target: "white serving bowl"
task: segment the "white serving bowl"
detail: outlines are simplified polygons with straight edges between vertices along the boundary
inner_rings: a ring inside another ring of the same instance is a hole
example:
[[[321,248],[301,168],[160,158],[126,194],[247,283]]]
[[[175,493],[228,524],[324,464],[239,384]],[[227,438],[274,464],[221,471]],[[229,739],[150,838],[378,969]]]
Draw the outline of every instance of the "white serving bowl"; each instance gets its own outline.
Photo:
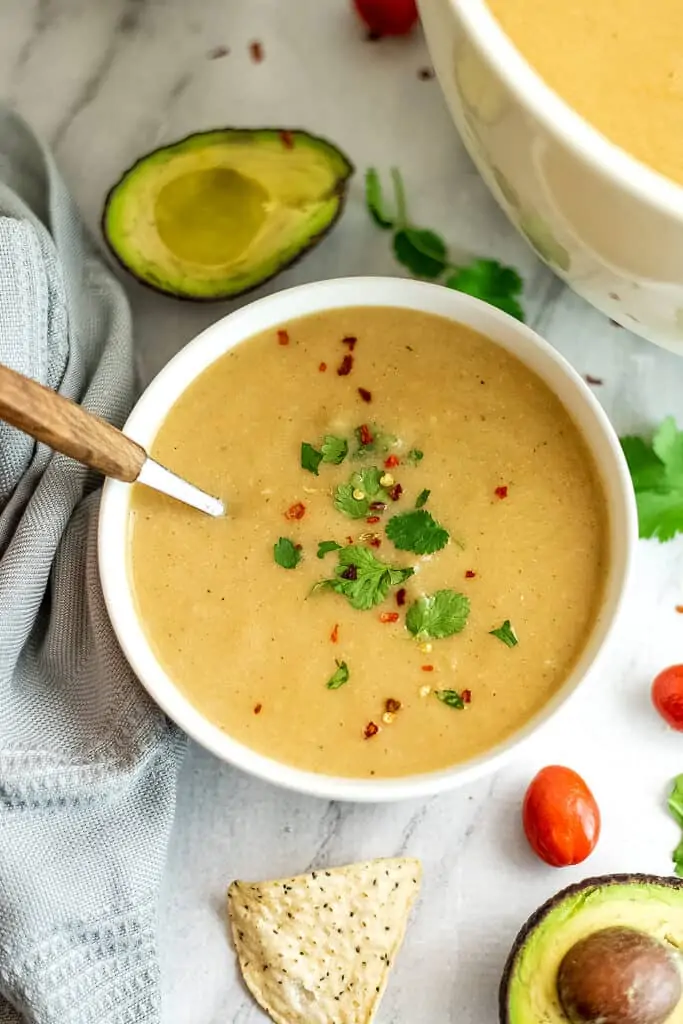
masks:
[[[518,52],[482,0],[418,0],[422,22],[439,82],[466,148],[497,201],[538,255],[583,298],[628,329],[666,348],[683,353],[683,188],[646,167],[600,134],[551,90]]]
[[[559,397],[583,433],[595,459],[609,502],[610,559],[604,597],[592,634],[571,675],[555,698],[522,730],[491,751],[468,762],[425,775],[386,780],[342,778],[307,772],[279,763],[239,743],[202,716],[178,690],[153,653],[136,610],[129,569],[129,485],[107,480],[101,502],[98,552],[101,581],[109,615],[122,648],[135,673],[155,701],[190,736],[221,759],[259,777],[297,791],[331,799],[381,802],[428,795],[462,785],[495,768],[547,721],[585,677],[605,645],[621,605],[637,533],[635,506],[629,474],[617,439],[602,408],[577,373],[547,342],[521,323],[483,302],[437,285],[394,278],[349,278],[304,285],[263,298],[223,318],[187,345],[155,378],[138,402],[125,427],[127,435],[149,448],[170,407],[199,374],[230,348],[253,335],[300,316],[335,308],[361,306],[391,306],[425,311],[466,324],[487,335],[537,373]]]

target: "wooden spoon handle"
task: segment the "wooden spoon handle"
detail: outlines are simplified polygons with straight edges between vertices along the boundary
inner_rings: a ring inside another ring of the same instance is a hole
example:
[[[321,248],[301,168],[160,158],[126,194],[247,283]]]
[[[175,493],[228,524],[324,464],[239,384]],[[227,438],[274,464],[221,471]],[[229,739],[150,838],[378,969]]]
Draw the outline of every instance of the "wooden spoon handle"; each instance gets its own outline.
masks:
[[[0,363],[0,418],[54,449],[110,477],[127,482],[136,480],[147,457],[145,450],[110,424],[98,417],[85,411],[77,404],[5,366]]]

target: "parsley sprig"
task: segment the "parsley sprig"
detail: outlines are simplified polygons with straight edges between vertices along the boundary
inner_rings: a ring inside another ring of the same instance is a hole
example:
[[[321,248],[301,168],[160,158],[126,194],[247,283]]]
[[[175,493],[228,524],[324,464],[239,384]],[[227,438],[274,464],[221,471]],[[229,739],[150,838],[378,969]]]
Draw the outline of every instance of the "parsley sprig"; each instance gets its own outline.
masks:
[[[649,442],[638,436],[627,436],[620,439],[630,471],[635,492],[639,524],[639,534],[641,538],[657,538],[661,543],[670,540],[677,534],[683,532],[683,431],[678,430],[675,419],[670,416],[661,423]]]
[[[386,597],[391,587],[400,585],[413,575],[415,569],[394,567],[377,559],[369,548],[360,545],[350,545],[340,549],[338,556],[338,564],[333,578],[320,581],[313,590],[329,589],[346,597],[352,607],[358,610],[367,610],[381,603]]]
[[[519,301],[522,290],[522,281],[516,270],[491,259],[476,259],[461,267],[450,262],[447,246],[442,236],[429,229],[415,227],[409,223],[403,180],[397,168],[391,169],[396,211],[394,215],[388,212],[378,173],[375,168],[368,168],[365,179],[366,204],[372,218],[381,229],[393,231],[393,250],[397,261],[415,276],[433,280],[440,279],[444,286],[475,296],[524,322],[524,313]]]
[[[449,589],[442,589],[431,595],[423,595],[411,605],[406,616],[406,626],[410,633],[419,641],[446,638],[461,632],[467,623],[470,610],[470,602],[466,596]]]

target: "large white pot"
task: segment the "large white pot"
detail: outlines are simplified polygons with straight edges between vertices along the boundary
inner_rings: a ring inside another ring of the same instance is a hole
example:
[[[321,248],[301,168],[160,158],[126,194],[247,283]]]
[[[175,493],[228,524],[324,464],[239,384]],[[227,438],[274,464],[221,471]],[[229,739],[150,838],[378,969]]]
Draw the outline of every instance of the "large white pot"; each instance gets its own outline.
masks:
[[[515,49],[481,0],[419,0],[420,12],[434,66],[453,117],[469,153],[499,204],[540,257],[582,297],[625,327],[666,348],[683,352],[683,189],[643,165],[603,137],[550,90]]]

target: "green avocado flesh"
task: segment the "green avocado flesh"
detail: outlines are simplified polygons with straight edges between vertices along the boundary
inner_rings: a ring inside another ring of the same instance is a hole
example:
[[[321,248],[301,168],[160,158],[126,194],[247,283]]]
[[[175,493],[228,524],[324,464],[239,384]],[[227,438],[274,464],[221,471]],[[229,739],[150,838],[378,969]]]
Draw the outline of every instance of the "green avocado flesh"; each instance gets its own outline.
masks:
[[[117,259],[138,279],[164,293],[191,299],[222,299],[239,295],[278,273],[314,244],[332,227],[342,210],[348,180],[354,170],[347,157],[331,143],[301,131],[226,129],[196,134],[141,158],[113,187],[106,200],[103,218],[104,237]]]
[[[654,876],[617,876],[591,879],[565,890],[546,903],[525,925],[514,944],[503,975],[500,994],[500,1024],[568,1024],[557,994],[557,974],[563,958],[576,943],[600,930],[619,926],[635,929],[658,940],[676,952],[683,951],[683,881]],[[683,999],[667,1019],[667,1024],[683,1024]]]

